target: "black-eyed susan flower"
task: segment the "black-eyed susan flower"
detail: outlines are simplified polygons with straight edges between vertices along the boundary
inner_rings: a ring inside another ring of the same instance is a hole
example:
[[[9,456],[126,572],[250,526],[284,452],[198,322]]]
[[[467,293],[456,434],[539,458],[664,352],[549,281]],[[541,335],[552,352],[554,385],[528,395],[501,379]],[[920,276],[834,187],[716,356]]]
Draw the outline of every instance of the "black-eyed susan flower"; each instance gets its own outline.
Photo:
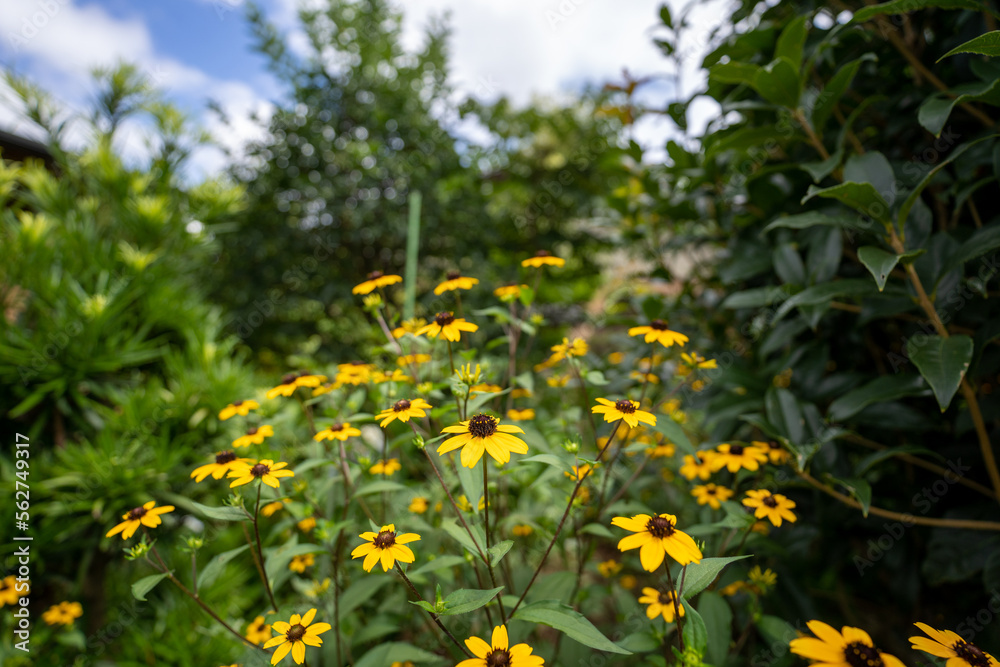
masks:
[[[314,374],[307,371],[301,371],[295,379],[295,383],[296,387],[300,387],[315,388],[319,387],[322,383],[327,381],[327,376],[319,374]]]
[[[752,471],[756,471],[761,463],[766,463],[768,459],[765,451],[753,446],[723,443],[717,447],[711,462],[712,470],[716,471],[726,468],[730,473],[735,473],[742,468]]]
[[[315,528],[317,524],[317,520],[313,516],[309,516],[302,519],[303,520],[298,521],[296,525],[299,530],[305,533],[309,533]]]
[[[903,663],[894,656],[878,651],[868,633],[858,628],[846,626],[839,632],[827,624],[814,619],[806,624],[816,637],[802,637],[791,640],[789,644],[791,652],[810,660],[815,664],[825,667],[904,667]]]
[[[231,488],[247,484],[255,480],[259,480],[273,488],[279,488],[280,478],[294,476],[294,471],[286,470],[287,462],[275,462],[267,458],[254,462],[253,459],[239,462],[233,466],[227,476],[234,479],[230,486]]]
[[[530,389],[520,387],[512,389],[511,394],[511,398],[515,399],[522,398],[531,397],[532,393]]]
[[[645,452],[647,456],[654,459],[659,458],[668,458],[673,456],[676,452],[676,446],[672,443],[663,443],[646,448]]]
[[[195,479],[198,484],[210,475],[215,479],[220,479],[228,473],[236,463],[245,463],[251,460],[238,458],[232,451],[217,452],[214,463],[203,465],[191,472],[190,477]]]
[[[284,507],[284,502],[280,501],[274,501],[262,506],[260,512],[264,517],[269,517]]]
[[[446,277],[446,280],[436,286],[434,290],[434,295],[440,295],[447,291],[461,290],[468,290],[479,283],[479,279],[463,276],[458,272],[449,272]]]
[[[443,311],[436,314],[432,322],[417,331],[416,335],[426,335],[431,338],[436,338],[441,334],[446,339],[453,342],[458,342],[461,337],[461,332],[474,332],[478,330],[478,326],[461,318],[456,318],[451,311]]]
[[[718,367],[716,359],[707,359],[696,352],[690,353],[682,353],[681,357],[684,363],[690,369],[714,369]]]
[[[909,638],[912,648],[938,657],[947,659],[945,667],[998,667],[998,661],[990,654],[963,639],[955,632],[948,630],[937,630],[924,623],[917,622],[913,624],[929,636],[928,637],[914,636]]]
[[[321,582],[314,582],[313,585],[306,589],[304,593],[307,597],[316,598],[325,593],[329,590],[331,583],[331,579],[328,577]]]
[[[666,623],[670,623],[674,621],[675,613],[675,593],[672,591],[662,591],[649,587],[644,587],[642,590],[643,595],[639,597],[639,603],[647,605],[646,614],[649,619],[653,619],[660,615]],[[684,607],[677,601],[677,612],[679,616],[683,617],[685,613]]]
[[[140,525],[152,528],[159,526],[162,522],[160,515],[171,512],[175,509],[174,506],[155,507],[157,501],[150,501],[139,507],[134,508],[122,516],[123,521],[109,531],[105,537],[110,537],[121,532],[123,540],[128,540],[138,529]]]
[[[397,364],[400,366],[417,365],[431,361],[432,357],[428,354],[408,354],[397,358]]]
[[[668,514],[661,514],[652,517],[644,513],[630,517],[616,517],[612,519],[612,525],[631,531],[636,534],[627,536],[619,542],[618,549],[624,551],[640,548],[640,562],[646,571],[655,571],[662,563],[667,554],[682,565],[701,562],[702,553],[692,538],[685,533],[676,529],[676,516]]]
[[[623,564],[613,559],[609,559],[598,564],[597,567],[599,573],[606,578],[610,578],[621,572],[623,568]]]
[[[510,647],[508,635],[505,625],[494,627],[491,639],[491,644],[477,637],[471,637],[465,640],[465,644],[475,657],[458,663],[457,667],[540,667],[545,664],[542,656],[532,655],[533,649],[528,644],[523,643]]]
[[[401,469],[401,465],[398,459],[394,458],[386,460],[380,460],[369,468],[369,473],[374,474],[380,474],[386,476],[390,476]]]
[[[511,409],[507,411],[506,416],[510,421],[529,421],[535,419],[536,415],[535,410],[528,408],[520,410],[516,409]]]
[[[503,302],[510,302],[519,298],[522,290],[527,288],[527,285],[519,284],[511,284],[501,286],[495,289],[493,293]]]
[[[388,382],[413,382],[412,378],[399,369],[394,369],[391,371],[387,371],[377,370],[372,373],[371,379],[374,384],[380,384]]]
[[[685,412],[679,408],[681,404],[679,399],[670,399],[662,404],[661,409],[666,414],[674,421],[679,424],[684,424],[687,420],[687,416]]]
[[[379,288],[402,282],[402,277],[394,274],[385,274],[380,271],[373,271],[366,276],[366,280],[352,288],[352,293],[358,295],[363,295],[368,294]]]
[[[695,486],[691,491],[691,495],[695,497],[699,505],[708,505],[713,509],[720,509],[722,501],[729,500],[734,494],[733,490],[710,483],[708,484]]]
[[[622,587],[627,590],[631,590],[635,588],[638,584],[637,578],[633,575],[629,574],[625,574],[620,578],[619,582]]]
[[[425,410],[432,409],[431,405],[427,403],[424,399],[418,398],[414,399],[403,399],[396,402],[391,408],[384,410],[374,418],[380,420],[380,426],[384,428],[390,423],[395,420],[406,422],[413,418],[426,416]]]
[[[330,440],[336,440],[345,441],[350,437],[356,437],[361,435],[361,431],[353,426],[348,422],[342,423],[335,423],[317,433],[313,438],[315,441]]]
[[[701,451],[696,453],[697,456],[685,455],[683,459],[683,463],[679,470],[680,474],[689,481],[699,477],[702,480],[708,480],[712,472],[712,461],[714,457],[714,453],[710,451]]]
[[[773,494],[767,489],[747,491],[747,498],[743,499],[742,505],[755,509],[755,517],[759,519],[767,518],[776,527],[780,527],[783,520],[793,523],[797,520],[791,509],[796,508],[796,503],[781,494]]]
[[[430,506],[427,498],[419,496],[412,499],[408,507],[408,510],[413,513],[422,514],[426,512]]]
[[[43,620],[49,625],[72,625],[75,621],[75,619],[81,617],[83,612],[81,603],[65,601],[52,606],[42,614]]]
[[[422,318],[412,318],[403,321],[399,327],[397,327],[392,330],[393,337],[398,339],[407,334],[415,335],[417,330],[426,325],[427,323],[426,319]]]
[[[653,384],[658,384],[660,380],[659,376],[651,373],[644,373],[637,370],[631,371],[629,376],[630,378],[639,382],[647,382]]]
[[[571,342],[568,337],[563,337],[562,342],[551,347],[552,353],[549,358],[534,367],[535,371],[540,371],[552,367],[565,358],[572,357],[580,357],[586,355],[589,350],[589,346],[583,338],[576,337]]]
[[[368,383],[376,367],[372,364],[370,364],[360,361],[355,361],[347,363],[338,364],[338,369],[334,379],[334,386],[340,386],[347,385],[356,386]]]
[[[272,637],[271,626],[267,624],[263,616],[257,616],[247,627],[244,635],[247,640],[254,644],[258,645],[264,643]]]
[[[219,420],[227,420],[235,415],[246,416],[252,410],[259,409],[259,404],[253,400],[247,400],[243,401],[236,401],[228,405],[219,412]]]
[[[775,441],[770,441],[766,442],[760,441],[752,441],[751,445],[757,447],[766,453],[770,462],[776,465],[780,465],[788,462],[791,456],[789,452],[782,445]]]
[[[591,407],[594,414],[603,414],[606,422],[611,422],[622,420],[630,427],[636,427],[641,422],[652,425],[656,425],[656,417],[651,413],[639,409],[639,401],[624,399],[613,402],[604,398],[596,398],[599,405]]]
[[[499,385],[488,383],[479,383],[469,387],[469,391],[470,395],[474,393],[497,393],[504,390]]]
[[[9,575],[0,580],[0,608],[19,604],[19,598],[25,596],[30,592],[26,582],[17,582],[15,575]]]
[[[415,556],[411,549],[404,545],[421,539],[419,535],[414,533],[396,533],[394,523],[381,526],[379,533],[366,532],[359,535],[368,542],[358,546],[352,551],[352,558],[364,557],[363,568],[366,572],[370,572],[377,563],[381,563],[385,573],[392,568],[397,560],[403,563],[411,563],[415,560]]]
[[[517,524],[512,527],[511,532],[514,536],[519,537],[526,537],[531,535],[534,531],[532,526],[527,524]]]
[[[578,466],[571,466],[572,472],[566,471],[565,470],[564,475],[578,481],[592,474],[596,466],[592,466],[589,464],[582,464]]]
[[[760,565],[755,565],[749,572],[747,576],[749,587],[757,593],[762,594],[775,585],[777,580],[777,575],[770,569],[761,569]]]
[[[565,265],[565,260],[558,257],[554,256],[549,252],[544,250],[539,250],[534,257],[521,261],[522,267],[540,268],[547,265],[550,266],[561,267]]]
[[[568,383],[571,378],[571,375],[567,374],[565,375],[561,375],[553,376],[546,378],[546,384],[550,387],[558,388],[559,387],[565,387]]]
[[[649,343],[658,342],[665,347],[670,347],[676,344],[682,346],[689,341],[687,336],[669,329],[666,321],[659,319],[655,319],[648,325],[630,328],[627,333],[631,336],[644,336],[644,342]]]
[[[246,447],[252,444],[257,445],[262,444],[266,437],[270,437],[274,435],[273,426],[265,424],[258,427],[251,427],[247,429],[246,434],[237,438],[233,442],[234,448],[239,448]]]
[[[294,556],[288,565],[288,569],[293,572],[304,573],[308,567],[312,567],[315,563],[315,558],[313,554],[302,555]]]
[[[295,374],[286,374],[278,385],[268,390],[266,394],[268,399],[272,399],[280,395],[283,396],[288,397],[292,395],[298,387],[296,381],[298,376]]]
[[[509,461],[511,452],[522,454],[529,452],[526,442],[510,434],[524,432],[520,427],[509,425],[501,425],[498,418],[481,413],[465,421],[443,428],[442,432],[457,434],[445,440],[438,448],[438,454],[444,454],[462,448],[461,461],[464,467],[470,468],[475,467],[486,451],[500,465]]]
[[[265,649],[276,648],[271,658],[271,664],[275,665],[287,656],[290,651],[296,664],[302,664],[305,660],[305,649],[306,645],[318,647],[322,645],[322,640],[319,635],[330,630],[332,626],[327,623],[313,623],[317,610],[313,607],[303,617],[298,614],[292,615],[289,622],[277,621],[272,624],[272,630],[279,634],[267,641],[264,645]]]
[[[313,397],[317,397],[331,392],[338,388],[340,388],[333,383],[327,382],[313,389],[312,394]]]

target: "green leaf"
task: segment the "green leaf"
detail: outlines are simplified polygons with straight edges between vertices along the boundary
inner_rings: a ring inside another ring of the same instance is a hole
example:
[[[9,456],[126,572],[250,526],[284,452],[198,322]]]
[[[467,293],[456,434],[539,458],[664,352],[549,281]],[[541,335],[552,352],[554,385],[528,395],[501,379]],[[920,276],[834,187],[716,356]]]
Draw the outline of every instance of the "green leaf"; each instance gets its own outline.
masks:
[[[936,136],[940,136],[943,129],[954,108],[958,105],[971,102],[981,102],[995,106],[1000,105],[1000,79],[987,82],[977,82],[957,86],[947,92],[937,93],[927,97],[918,109],[918,122],[926,129]]]
[[[664,435],[669,442],[674,444],[685,453],[695,456],[696,452],[695,448],[688,438],[682,427],[667,416],[663,415],[657,417],[656,424],[651,426],[652,429]]]
[[[728,653],[733,615],[728,603],[717,593],[709,591],[702,594],[697,606],[699,612],[704,622],[709,640],[706,649],[706,662],[715,665],[723,665]]]
[[[446,520],[442,522],[441,526],[451,537],[457,541],[467,550],[474,555],[478,557],[480,553],[464,528],[458,524],[455,520]],[[482,531],[478,526],[470,526],[470,530],[475,534],[478,544],[485,545],[485,536]]]
[[[960,45],[951,50],[936,61],[939,62],[945,58],[960,53],[973,53],[993,57],[1000,56],[1000,31],[992,31],[979,36]]]
[[[798,285],[803,285],[807,283],[805,267],[794,243],[784,243],[775,248],[772,254],[772,262],[774,269],[778,276],[783,282]]]
[[[947,338],[935,336],[911,337],[907,342],[907,354],[931,387],[942,412],[948,407],[961,382],[970,364],[974,348],[974,341],[967,335],[955,335]]]
[[[518,460],[518,461],[531,463],[536,462],[552,466],[567,472],[571,471],[571,464],[564,460],[552,454],[540,454]]]
[[[757,629],[767,642],[775,661],[784,656],[788,649],[788,645],[791,640],[797,638],[799,634],[794,627],[782,618],[762,614],[756,621]]]
[[[762,235],[775,229],[781,228],[798,229],[806,229],[819,226],[835,227],[860,231],[871,231],[872,226],[855,217],[834,217],[815,211],[810,211],[805,213],[788,216],[782,216],[770,222],[762,231]]]
[[[862,22],[881,15],[907,13],[929,7],[934,7],[944,9],[966,9],[978,12],[985,11],[990,11],[983,3],[976,0],[891,0],[891,1],[872,6],[866,7],[855,12],[852,18],[852,22]]]
[[[778,428],[782,435],[791,443],[797,444],[804,441],[804,420],[801,409],[794,394],[786,388],[769,387],[765,395],[765,409],[768,422]]]
[[[926,392],[926,385],[920,376],[915,374],[898,374],[890,376],[881,376],[867,383],[861,387],[853,390],[833,401],[828,410],[828,417],[832,420],[844,420],[856,414],[868,406],[875,403],[894,400],[903,397],[919,395]]]
[[[384,667],[395,662],[402,663],[408,661],[415,663],[438,663],[443,661],[441,657],[410,644],[401,642],[381,643],[367,652],[355,663],[355,667]]]
[[[488,557],[492,566],[496,566],[510,550],[514,543],[512,540],[506,540],[494,545],[488,549]]]
[[[800,15],[789,22],[778,38],[774,56],[786,60],[794,66],[796,70],[802,69],[803,51],[807,32],[806,15]]]
[[[865,182],[860,183],[851,181],[827,188],[820,188],[811,184],[806,195],[800,203],[804,203],[814,197],[819,197],[835,199],[869,217],[886,225],[890,225],[889,210],[889,205],[871,183]]]
[[[590,523],[581,528],[580,533],[591,534],[608,539],[615,539],[615,536],[605,525],[597,523]]]
[[[132,584],[131,589],[132,593],[136,600],[142,601],[146,601],[145,595],[160,583],[164,579],[169,575],[163,572],[162,574],[149,575],[139,580]]]
[[[197,511],[209,518],[225,521],[240,521],[252,519],[242,508],[225,506],[221,507],[211,507],[192,501],[191,503]]]
[[[686,599],[682,601],[685,611],[685,620],[683,630],[683,636],[685,647],[693,648],[698,654],[703,656],[706,652],[708,640],[708,634],[706,625],[700,614],[694,608]]]
[[[855,466],[854,475],[858,476],[863,474],[876,464],[884,460],[905,454],[921,455],[939,459],[944,461],[944,457],[937,453],[926,448],[912,445],[903,445],[903,446],[887,448],[873,452],[860,460]]]
[[[921,192],[928,186],[935,175],[944,167],[959,157],[971,147],[983,141],[997,138],[998,135],[989,135],[964,144],[954,150],[943,160],[928,172],[908,195],[901,206],[897,215],[897,225],[899,229],[906,230],[905,225],[910,211],[919,199]]]
[[[869,60],[876,60],[874,53],[866,53],[865,55],[842,66],[826,85],[815,101],[812,112],[812,123],[815,131],[822,135],[823,129],[843,95],[850,86],[862,62]]]
[[[570,607],[557,600],[543,600],[521,606],[512,618],[532,623],[539,623],[556,629],[564,633],[572,639],[588,647],[607,652],[627,655],[631,653],[607,639],[596,627],[581,614]]]
[[[996,250],[1000,248],[1000,224],[994,224],[976,230],[955,252],[950,264],[950,268],[959,268],[970,260]],[[990,274],[994,273],[1000,268],[995,261],[989,263]]]
[[[210,585],[225,570],[225,566],[234,558],[245,550],[249,549],[249,545],[242,546],[216,555],[198,574],[197,584],[200,589]]]
[[[371,576],[361,578],[346,589],[342,594],[340,600],[340,613],[342,619],[350,613],[365,603],[371,601],[379,589],[395,577],[385,576]]]
[[[834,281],[810,287],[792,296],[786,300],[778,307],[771,321],[772,326],[782,319],[795,308],[802,306],[825,304],[836,297],[853,296],[859,296],[873,294],[870,281],[861,279],[847,279]]]
[[[671,13],[667,4],[660,5],[659,14],[662,22],[669,28],[673,29],[673,24],[672,20]]]
[[[858,249],[857,254],[860,260],[873,276],[880,292],[883,290],[889,275],[900,259],[901,255],[892,254],[874,246],[864,246]]]
[[[394,492],[408,489],[405,485],[388,480],[377,480],[357,486],[353,495],[353,498],[385,492]]]
[[[586,383],[597,386],[601,386],[609,384],[609,382],[601,371],[593,370],[586,373],[585,378]]]
[[[871,504],[872,492],[870,484],[866,480],[860,479],[846,479],[833,477],[832,475],[826,475],[826,477],[845,488],[853,498],[861,504],[864,518],[868,516],[869,510]]]
[[[456,615],[466,613],[482,607],[489,603],[503,588],[502,586],[492,589],[483,590],[469,589],[461,589],[454,591],[444,598],[445,610],[437,613],[441,616]]]
[[[797,66],[785,58],[778,58],[765,67],[758,70],[753,79],[752,86],[760,95],[773,104],[793,109],[798,105],[801,90]]]
[[[785,301],[789,295],[789,289],[781,287],[762,287],[732,293],[722,302],[721,307],[733,309],[746,308],[755,308],[772,305]]]
[[[838,149],[825,160],[809,162],[801,162],[797,163],[798,167],[809,173],[813,180],[817,184],[834,171],[840,164],[843,158],[843,149]]]
[[[407,574],[412,578],[425,573],[452,567],[459,565],[464,565],[466,562],[464,558],[460,556],[450,555],[443,555],[433,559],[418,568],[408,571]]]
[[[760,68],[759,66],[740,62],[730,62],[723,64],[718,64],[710,68],[709,73],[709,79],[720,83],[729,84],[752,84]]]
[[[688,599],[693,597],[705,589],[714,581],[725,566],[736,561],[751,557],[751,553],[743,556],[730,557],[702,558],[700,562],[687,565],[684,577],[684,586],[682,592],[682,598]]]

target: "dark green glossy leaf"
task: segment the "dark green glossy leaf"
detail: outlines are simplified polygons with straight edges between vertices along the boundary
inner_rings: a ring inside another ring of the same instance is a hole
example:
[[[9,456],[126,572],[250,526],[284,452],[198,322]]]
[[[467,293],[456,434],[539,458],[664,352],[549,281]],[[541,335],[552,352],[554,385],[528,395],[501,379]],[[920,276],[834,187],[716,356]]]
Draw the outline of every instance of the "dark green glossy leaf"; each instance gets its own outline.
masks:
[[[992,31],[979,36],[960,45],[954,48],[938,59],[937,63],[950,56],[961,53],[972,53],[994,57],[1000,56],[1000,31]]]
[[[914,374],[896,374],[898,375],[882,376],[877,378],[835,400],[828,409],[828,415],[831,420],[843,420],[855,415],[869,405],[880,402],[889,401],[904,397],[924,394],[928,390],[921,376]]]
[[[615,644],[606,637],[588,620],[581,614],[570,607],[556,600],[544,600],[522,605],[513,616],[514,619],[546,625],[562,632],[572,639],[591,648],[607,652],[627,655],[632,653]]]
[[[746,555],[731,557],[702,558],[700,562],[687,565],[684,577],[684,586],[680,596],[686,599],[692,598],[705,589],[714,581],[725,567],[730,563],[752,557],[751,553]]]
[[[974,344],[972,338],[964,335],[956,335],[946,338],[939,336],[913,336],[907,342],[907,354],[930,385],[938,402],[942,412],[948,407],[968,368],[973,354]]]

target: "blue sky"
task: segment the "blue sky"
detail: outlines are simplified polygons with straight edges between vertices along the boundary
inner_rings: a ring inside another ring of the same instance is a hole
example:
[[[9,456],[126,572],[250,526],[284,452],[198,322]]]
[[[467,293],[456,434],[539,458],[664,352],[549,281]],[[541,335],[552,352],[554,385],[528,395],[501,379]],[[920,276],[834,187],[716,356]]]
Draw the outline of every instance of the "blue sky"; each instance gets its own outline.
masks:
[[[138,64],[167,97],[183,108],[233,151],[262,130],[247,119],[251,111],[266,117],[284,92],[266,69],[264,58],[253,52],[241,0],[22,0],[8,4],[0,15],[0,63],[46,88],[70,109],[85,109],[92,92],[88,71],[124,59]],[[661,0],[406,0],[403,43],[410,49],[417,48],[430,15],[450,11],[452,81],[461,93],[488,99],[504,93],[522,105],[539,98],[558,98],[586,86],[619,79],[623,68],[638,76],[664,72],[664,62],[652,41]],[[301,35],[297,32],[296,11],[300,0],[261,0],[260,4],[271,19],[291,36],[293,49]],[[206,148],[194,157],[192,169],[196,177],[217,172],[226,164],[221,151]],[[638,130],[643,143],[660,146],[670,130],[666,121],[650,120]],[[0,128],[30,135],[33,129],[21,121],[10,105],[0,101]],[[120,150],[141,160],[143,152],[142,128],[135,127],[123,135]],[[209,98],[217,99],[236,122],[232,127],[222,126],[205,108]],[[673,92],[664,85],[650,92],[661,102]],[[684,87],[692,89],[700,83],[695,74]]]

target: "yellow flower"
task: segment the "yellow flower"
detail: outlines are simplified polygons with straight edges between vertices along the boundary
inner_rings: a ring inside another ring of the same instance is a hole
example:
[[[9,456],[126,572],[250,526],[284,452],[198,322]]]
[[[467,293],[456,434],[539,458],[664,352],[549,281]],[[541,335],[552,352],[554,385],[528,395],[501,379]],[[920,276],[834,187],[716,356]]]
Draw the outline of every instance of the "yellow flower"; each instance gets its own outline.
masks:
[[[410,661],[398,662],[400,661],[394,661],[389,667],[414,667],[414,663]]]
[[[533,527],[529,525],[525,524],[518,524],[512,527],[511,531],[514,536],[521,537],[525,537],[530,536],[533,532]]]
[[[767,462],[767,455],[764,451],[753,446],[735,445],[725,443],[718,446],[711,462],[713,472],[726,468],[733,474],[742,468],[752,471],[759,469],[759,464]]]
[[[412,499],[408,509],[412,513],[422,514],[426,512],[429,506],[427,498],[419,496]]]
[[[793,370],[790,368],[786,368],[773,378],[772,382],[775,387],[780,388],[786,388],[790,386]]]
[[[228,405],[219,412],[219,420],[227,420],[235,415],[246,416],[250,410],[254,410],[259,408],[259,404],[253,400],[247,400],[243,401],[237,401]]]
[[[529,397],[533,396],[531,390],[524,388],[514,388],[511,392],[511,398],[515,399]]]
[[[228,475],[236,479],[231,483],[230,488],[247,484],[257,479],[274,488],[279,488],[279,478],[295,476],[293,471],[283,470],[287,465],[286,461],[276,463],[272,460],[266,459],[255,462],[249,459],[233,466]]]
[[[690,494],[696,498],[699,505],[708,505],[713,509],[720,509],[721,502],[729,499],[734,495],[734,491],[728,488],[709,483],[710,484],[695,486],[692,490]]]
[[[637,578],[634,575],[628,574],[622,576],[619,582],[624,589],[628,590],[632,590],[637,586],[638,582]]]
[[[487,383],[481,383],[471,386],[469,389],[470,395],[474,393],[497,393],[504,390],[498,385]]]
[[[457,272],[448,272],[446,280],[435,287],[434,292],[435,295],[440,295],[447,291],[451,291],[461,289],[468,290],[480,282],[478,279],[464,276]]]
[[[370,572],[377,562],[381,564],[385,573],[392,568],[397,560],[404,563],[412,563],[415,559],[415,555],[409,547],[403,546],[409,543],[420,540],[420,536],[414,533],[396,534],[394,523],[381,526],[379,533],[365,532],[359,536],[368,542],[357,547],[352,552],[352,558],[364,557],[363,568],[366,572]]]
[[[321,441],[325,439],[330,440],[336,440],[345,441],[350,437],[356,437],[361,435],[361,431],[351,426],[349,422],[343,423],[335,423],[317,433],[313,438],[316,441]]]
[[[415,335],[426,335],[431,338],[436,338],[443,333],[444,338],[450,341],[456,342],[460,340],[462,331],[469,332],[474,332],[478,330],[478,326],[461,318],[455,318],[452,312],[448,311],[442,311],[435,316],[434,321],[418,330]]]
[[[796,507],[796,503],[781,494],[773,494],[765,489],[747,491],[747,497],[741,502],[744,506],[755,508],[755,517],[759,519],[768,518],[775,527],[780,527],[783,519],[791,523],[797,520],[795,516],[790,510]]]
[[[337,386],[348,384],[353,386],[357,386],[368,382],[375,368],[374,364],[370,364],[360,361],[356,361],[347,363],[338,364],[338,371],[335,378],[335,382]]]
[[[247,430],[245,435],[239,437],[233,441],[234,448],[239,448],[246,447],[252,444],[262,444],[265,438],[275,435],[271,425],[263,425],[259,427],[252,427]]]
[[[296,614],[292,615],[289,622],[278,621],[272,624],[273,631],[279,633],[264,644],[264,649],[277,647],[271,658],[271,664],[275,665],[287,656],[290,651],[296,664],[302,664],[305,660],[305,645],[320,647],[323,641],[318,635],[329,631],[332,626],[327,623],[312,623],[317,611],[314,607],[303,616]]]
[[[264,616],[257,616],[246,628],[245,638],[253,644],[260,644],[271,638],[271,626],[266,623]]]
[[[411,334],[415,334],[417,330],[426,325],[427,321],[423,318],[414,318],[403,321],[399,327],[393,329],[392,333],[394,338],[400,338],[407,333]]]
[[[903,663],[894,656],[878,651],[867,632],[858,628],[845,625],[839,633],[832,627],[818,620],[808,621],[807,625],[817,638],[802,637],[791,640],[789,644],[790,651],[825,667],[904,667]]]
[[[625,358],[625,354],[621,352],[617,351],[609,354],[607,358],[609,363],[613,365],[617,365],[622,363]]]
[[[459,496],[455,503],[458,509],[465,512],[468,512],[472,510],[472,506],[467,497],[464,494]]]
[[[508,410],[506,415],[509,420],[514,421],[529,421],[535,419],[536,414],[533,409],[528,408],[522,410],[512,409]]]
[[[0,608],[19,604],[19,597],[27,596],[30,591],[28,586],[28,582],[18,582],[14,575],[10,575],[0,580]]]
[[[597,568],[600,574],[606,578],[610,578],[618,574],[623,568],[623,564],[613,559],[609,559],[598,564]]]
[[[759,565],[755,565],[748,573],[748,580],[757,592],[763,592],[776,584],[777,576],[772,570],[766,569],[762,571]]]
[[[394,458],[387,460],[380,460],[369,468],[369,473],[390,476],[401,469],[401,465],[398,459]]]
[[[657,384],[660,382],[660,378],[656,375],[651,373],[643,373],[637,370],[630,371],[630,378],[637,381],[644,382],[648,382],[652,384]]]
[[[372,375],[372,380],[375,384],[379,384],[387,382],[411,382],[412,378],[399,369],[395,369],[390,372],[385,372],[377,369]]]
[[[392,407],[381,412],[374,418],[381,420],[380,425],[383,428],[393,421],[398,419],[403,422],[407,422],[414,417],[426,417],[426,412],[424,411],[433,407],[423,399],[417,398],[411,400],[403,399],[396,402]]]
[[[335,389],[339,388],[339,386],[332,383],[324,383],[312,390],[312,396],[315,397],[323,395],[329,393]]]
[[[316,527],[317,523],[316,519],[312,515],[301,520],[297,524],[297,528],[303,532],[308,533]]]
[[[916,636],[910,637],[911,648],[942,658],[947,658],[945,667],[998,667],[998,662],[993,656],[961,638],[957,633],[949,630],[937,630],[924,623],[918,622],[914,624],[931,638]]]
[[[564,475],[578,481],[590,475],[596,466],[593,467],[588,464],[582,464],[579,466],[571,466],[572,472],[565,471]]]
[[[669,623],[674,621],[675,609],[674,605],[675,595],[674,591],[662,591],[649,587],[642,588],[643,595],[638,599],[639,603],[648,605],[647,607],[646,614],[649,619],[653,619],[661,615],[665,622]],[[685,613],[684,606],[677,602],[677,612],[682,618]]]
[[[675,445],[671,443],[666,443],[647,448],[644,452],[652,458],[665,458],[672,457],[676,451]]]
[[[318,597],[328,591],[331,584],[331,579],[327,576],[322,583],[314,582],[314,584],[303,593],[308,597],[313,598]]]
[[[196,483],[203,481],[206,477],[210,475],[216,480],[220,479],[230,471],[234,465],[252,460],[239,458],[232,451],[223,451],[216,453],[215,462],[198,467],[190,473],[190,477],[195,479]]]
[[[588,345],[584,339],[577,337],[571,342],[568,338],[564,337],[561,343],[551,347],[553,354],[545,361],[535,366],[535,371],[540,371],[553,366],[564,358],[571,357],[580,357],[586,355],[589,349]]]
[[[669,347],[675,344],[682,346],[690,339],[683,334],[669,330],[666,320],[655,319],[647,326],[632,327],[628,331],[629,336],[643,336],[646,343],[658,342],[665,347]]]
[[[696,476],[702,480],[708,480],[712,471],[712,461],[714,458],[714,452],[708,451],[697,452],[697,461],[694,456],[685,455],[683,459],[683,464],[679,470],[680,474],[688,480],[693,480]]]
[[[785,449],[778,442],[774,441],[762,442],[764,441],[752,441],[751,445],[756,447],[767,453],[770,463],[777,465],[784,464],[790,460],[790,453]]]
[[[276,512],[281,509],[285,504],[281,501],[274,501],[263,506],[260,511],[263,516],[268,517],[272,516]]]
[[[479,364],[475,365],[474,370],[472,363],[470,363],[460,366],[456,373],[460,381],[470,386],[470,392],[473,387],[478,384],[481,376],[481,368]],[[501,390],[498,386],[497,391]]]
[[[304,573],[307,568],[313,566],[315,563],[314,554],[307,554],[305,555],[294,556],[288,566],[289,570],[300,573]]]
[[[510,647],[507,630],[504,625],[494,627],[490,644],[477,637],[471,637],[464,642],[475,657],[460,662],[456,667],[540,667],[545,664],[543,658],[532,654],[533,649],[527,644],[523,643]]]
[[[352,289],[352,293],[363,295],[370,293],[376,289],[398,283],[402,282],[402,276],[391,274],[384,274],[380,271],[374,271],[368,274],[365,281],[357,285]]]
[[[534,257],[521,261],[522,267],[530,267],[539,268],[545,265],[549,265],[557,267],[561,267],[565,265],[565,260],[551,255],[548,251],[543,250],[539,250]]]
[[[510,302],[519,298],[522,290],[527,288],[527,285],[512,284],[499,287],[494,290],[494,295],[498,297],[501,301]]]
[[[72,625],[76,618],[82,617],[82,605],[78,602],[71,602],[65,601],[52,606],[42,614],[43,620],[49,625]]]
[[[742,590],[746,588],[745,582],[741,581],[737,581],[727,585],[719,590],[720,595],[727,596],[731,596],[735,595]]]
[[[676,529],[676,516],[668,514],[660,514],[654,517],[644,514],[639,514],[630,518],[616,517],[612,519],[612,525],[631,531],[636,534],[627,536],[619,542],[618,549],[622,551],[640,548],[640,560],[644,569],[651,572],[657,569],[663,561],[666,554],[682,565],[701,562],[702,553],[692,538],[685,533]]]
[[[292,395],[298,387],[296,383],[297,377],[295,374],[286,374],[282,379],[279,385],[268,390],[266,395],[268,399],[272,399],[280,395],[283,396],[288,397]]]
[[[499,418],[480,413],[458,424],[442,428],[443,432],[457,434],[443,442],[438,448],[438,454],[444,454],[462,448],[461,460],[463,467],[474,468],[486,451],[500,465],[509,461],[511,452],[522,454],[528,453],[527,444],[510,433],[525,433],[520,427],[509,425],[501,425]]]
[[[134,508],[122,516],[124,520],[107,533],[105,537],[110,537],[121,532],[123,540],[128,540],[137,530],[140,525],[152,528],[159,526],[162,522],[160,515],[174,511],[174,506],[155,507],[157,501],[150,501],[139,507]]]
[[[691,353],[682,353],[681,358],[690,368],[711,369],[717,368],[717,361],[714,359],[707,360],[695,351]]]
[[[628,426],[635,427],[641,422],[652,425],[656,425],[656,418],[653,414],[639,409],[639,402],[625,399],[614,402],[604,398],[595,399],[600,405],[592,407],[592,413],[603,414],[606,422],[612,422],[623,419]]]
[[[562,387],[566,386],[571,376],[567,374],[568,375],[554,376],[550,377],[546,379],[546,383],[551,387]]]
[[[413,364],[417,365],[431,361],[432,357],[428,354],[409,354],[397,358],[397,364],[400,366],[404,366]]]

